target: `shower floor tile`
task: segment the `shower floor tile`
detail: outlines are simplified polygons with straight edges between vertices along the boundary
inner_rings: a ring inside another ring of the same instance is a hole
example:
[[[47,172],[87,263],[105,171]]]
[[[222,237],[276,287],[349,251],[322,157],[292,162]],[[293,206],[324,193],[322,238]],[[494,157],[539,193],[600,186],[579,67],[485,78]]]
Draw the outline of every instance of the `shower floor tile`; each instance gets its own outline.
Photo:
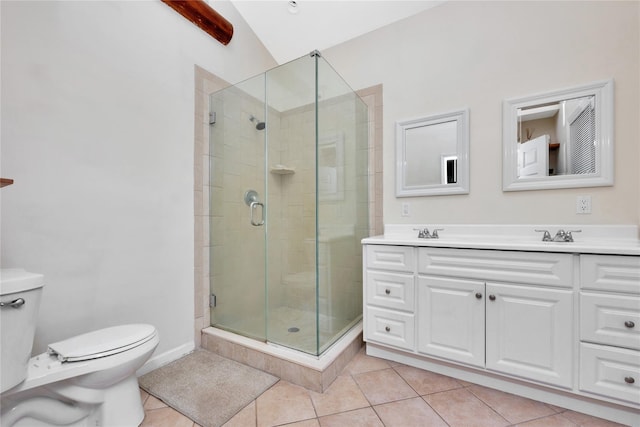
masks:
[[[279,307],[270,311],[267,318],[268,326],[268,342],[288,347],[311,354],[315,354],[317,345],[316,338],[316,317],[315,312],[301,310],[289,307]],[[349,324],[346,320],[328,316],[320,315],[320,341],[321,347]],[[260,330],[259,325],[264,325],[264,319],[261,315],[242,319],[233,326],[232,331],[240,334],[244,331]]]

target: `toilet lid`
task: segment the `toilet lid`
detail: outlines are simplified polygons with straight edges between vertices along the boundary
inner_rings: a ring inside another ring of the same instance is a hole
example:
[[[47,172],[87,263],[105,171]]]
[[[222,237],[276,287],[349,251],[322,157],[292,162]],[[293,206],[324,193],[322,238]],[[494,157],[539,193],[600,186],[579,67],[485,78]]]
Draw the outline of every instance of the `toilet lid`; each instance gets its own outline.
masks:
[[[140,345],[152,339],[155,334],[155,329],[152,325],[144,324],[129,324],[99,330],[77,336],[58,342],[48,345],[48,354],[57,355],[58,359],[63,362],[73,362],[94,359],[120,353]]]

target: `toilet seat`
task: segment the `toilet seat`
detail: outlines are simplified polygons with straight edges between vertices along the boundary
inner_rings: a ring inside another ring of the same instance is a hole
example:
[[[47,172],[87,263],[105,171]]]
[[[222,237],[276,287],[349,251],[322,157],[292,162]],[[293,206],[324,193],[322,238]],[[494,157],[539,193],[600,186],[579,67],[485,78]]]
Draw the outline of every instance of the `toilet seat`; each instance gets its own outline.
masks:
[[[123,352],[141,345],[150,340],[155,336],[155,327],[145,324],[127,324],[98,330],[73,337],[65,340],[50,344],[47,351],[48,354],[56,357],[61,362],[77,362],[90,360],[108,356]]]

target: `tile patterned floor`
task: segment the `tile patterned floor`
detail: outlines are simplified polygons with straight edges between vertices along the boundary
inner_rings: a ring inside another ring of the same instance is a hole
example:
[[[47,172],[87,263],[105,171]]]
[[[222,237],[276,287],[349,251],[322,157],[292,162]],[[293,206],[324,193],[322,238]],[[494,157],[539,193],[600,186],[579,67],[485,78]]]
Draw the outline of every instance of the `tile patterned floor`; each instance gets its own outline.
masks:
[[[281,380],[252,402],[226,423],[224,427],[267,427],[276,426],[299,427],[355,427],[470,426],[572,427],[576,426],[603,427],[621,426],[615,423],[451,378],[437,374],[366,355],[363,348],[325,393],[317,393]],[[140,427],[200,427],[194,422],[141,390],[145,411],[145,418]]]

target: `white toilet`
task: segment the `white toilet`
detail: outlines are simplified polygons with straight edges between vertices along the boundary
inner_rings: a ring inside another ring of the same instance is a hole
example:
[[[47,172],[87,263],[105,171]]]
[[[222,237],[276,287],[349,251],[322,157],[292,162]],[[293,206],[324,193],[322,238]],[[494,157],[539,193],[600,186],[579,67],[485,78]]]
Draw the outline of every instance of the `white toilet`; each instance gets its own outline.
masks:
[[[153,326],[145,324],[131,324],[102,329],[48,345],[48,352],[30,358],[43,283],[43,276],[18,269],[1,269],[0,274],[0,332],[1,336],[0,407],[0,426],[7,427],[73,426],[78,427],[138,426],[144,418],[136,372],[152,354],[159,342],[158,334]]]

